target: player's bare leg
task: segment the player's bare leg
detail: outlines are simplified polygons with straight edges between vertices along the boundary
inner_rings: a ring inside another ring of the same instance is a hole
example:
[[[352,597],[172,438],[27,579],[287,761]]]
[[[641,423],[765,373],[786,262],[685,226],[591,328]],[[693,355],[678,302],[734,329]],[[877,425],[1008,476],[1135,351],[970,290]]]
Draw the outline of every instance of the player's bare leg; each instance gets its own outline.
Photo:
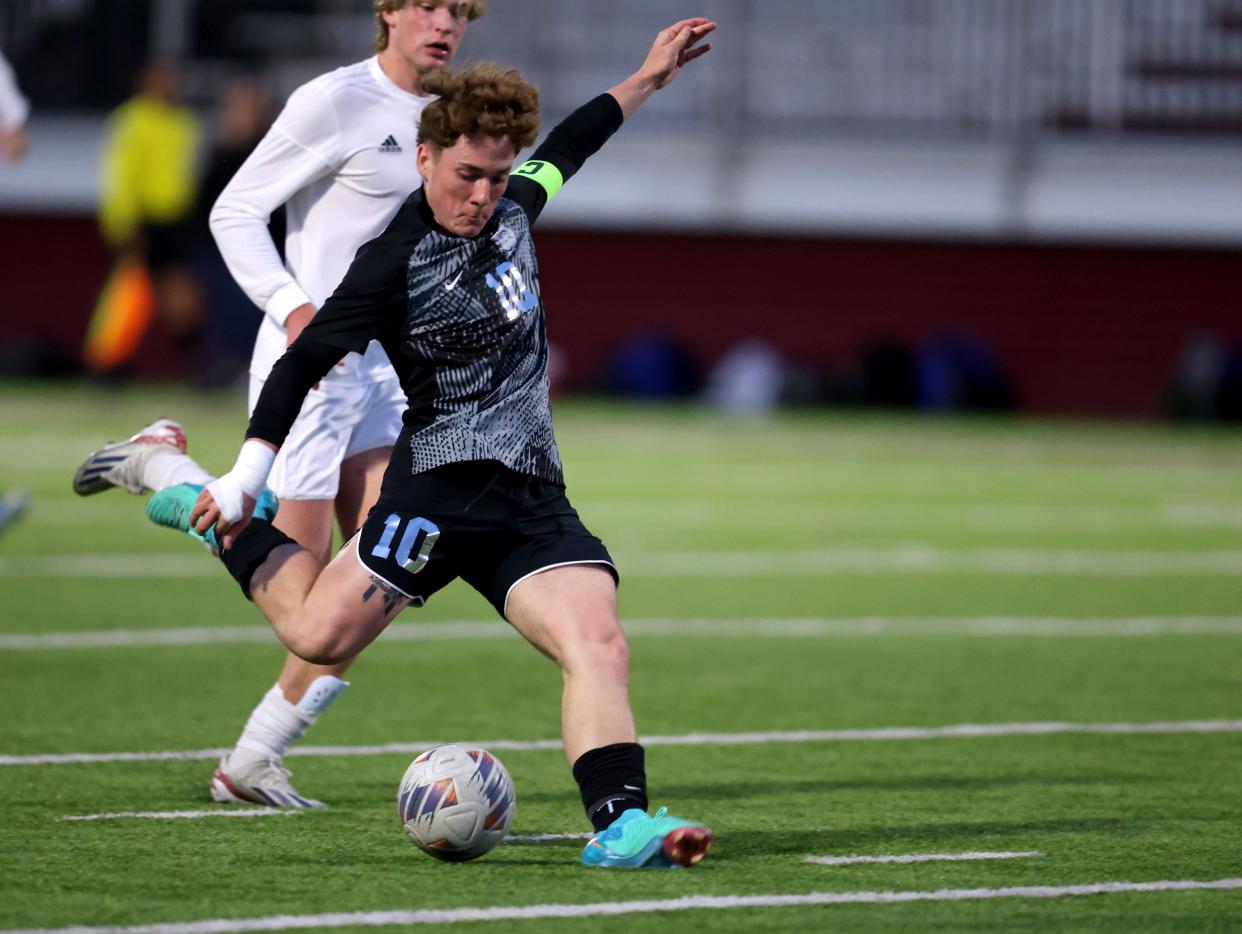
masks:
[[[364,452],[344,460],[340,471],[339,492],[336,500],[284,500],[273,524],[304,547],[324,566],[330,563],[334,512],[345,542],[354,536],[378,496],[381,484],[391,453],[391,446]],[[289,652],[277,683],[289,704],[298,704],[315,681],[324,676],[342,678],[354,659],[327,666],[315,665]]]
[[[614,577],[599,565],[573,565],[550,569],[523,580],[512,589],[505,612],[509,620],[529,641],[561,666],[563,676],[562,723],[565,750],[583,794],[583,801],[598,833],[588,842],[580,860],[594,867],[658,868],[694,865],[704,857],[714,837],[702,824],[668,816],[666,808],[647,816],[645,768],[628,699],[628,647],[618,619]]]
[[[301,658],[320,665],[331,665],[350,660],[370,644],[410,601],[398,591],[374,577],[357,559],[355,536],[324,568],[310,553],[295,544],[283,544],[271,551],[250,578],[249,593],[286,647]]]
[[[514,587],[506,608],[508,620],[526,639],[561,667],[563,679],[562,728],[566,755],[571,765],[587,750],[613,744],[636,742],[636,732],[628,697],[628,646],[618,618],[615,579],[607,569],[593,565],[575,565],[548,570],[523,580]]]
[[[342,539],[347,542],[361,527],[378,498],[382,484],[393,450],[390,445],[362,452],[344,460],[341,465],[339,490],[335,503],[336,517],[342,532]]]
[[[273,524],[308,551],[322,567],[330,563],[335,505],[333,500],[284,500]],[[298,704],[315,681],[322,676],[342,678],[352,663],[352,659],[333,665],[326,666],[314,665],[289,652],[277,683],[285,699],[292,705]],[[350,529],[347,538],[352,536],[354,529]]]

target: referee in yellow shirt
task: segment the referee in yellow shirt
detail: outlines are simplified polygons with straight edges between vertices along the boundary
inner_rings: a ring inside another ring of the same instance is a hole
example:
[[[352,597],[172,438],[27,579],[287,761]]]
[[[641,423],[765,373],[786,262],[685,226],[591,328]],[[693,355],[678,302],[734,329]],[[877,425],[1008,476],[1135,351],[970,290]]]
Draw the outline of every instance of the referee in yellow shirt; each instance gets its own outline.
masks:
[[[159,59],[142,70],[136,94],[111,113],[103,153],[103,171],[99,217],[103,235],[118,257],[118,271],[144,266],[149,275],[154,310],[175,341],[187,352],[195,351],[203,330],[203,289],[190,265],[199,235],[193,224],[198,178],[198,154],[201,137],[200,122],[192,110],[178,102],[179,79],[173,63]],[[126,363],[124,349],[106,353],[95,363],[97,369],[114,370]],[[145,330],[142,321],[129,321],[129,330]],[[127,346],[131,355],[140,340],[140,335]]]

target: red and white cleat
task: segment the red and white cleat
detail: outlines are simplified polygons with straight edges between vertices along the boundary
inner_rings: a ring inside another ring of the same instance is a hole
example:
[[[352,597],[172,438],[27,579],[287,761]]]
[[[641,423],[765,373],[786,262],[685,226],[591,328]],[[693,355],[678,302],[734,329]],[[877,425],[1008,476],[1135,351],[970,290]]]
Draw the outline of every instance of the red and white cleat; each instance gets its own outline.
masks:
[[[276,807],[311,809],[320,809],[329,807],[323,802],[301,796],[293,787],[289,781],[291,774],[278,759],[262,759],[232,764],[228,754],[221,759],[211,781],[211,796],[213,800],[226,803],[254,803]]]
[[[124,441],[109,444],[89,455],[74,475],[73,492],[83,496],[92,495],[114,487],[122,488],[136,494],[151,492],[142,482],[142,471],[147,459],[154,453],[171,449],[185,455],[188,445],[186,435],[181,425],[170,419],[161,418]]]

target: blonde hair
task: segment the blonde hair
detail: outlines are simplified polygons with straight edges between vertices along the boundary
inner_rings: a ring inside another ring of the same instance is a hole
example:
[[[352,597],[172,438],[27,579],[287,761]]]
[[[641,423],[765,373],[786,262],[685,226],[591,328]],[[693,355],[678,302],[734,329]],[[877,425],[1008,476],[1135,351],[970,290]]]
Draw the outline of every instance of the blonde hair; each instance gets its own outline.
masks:
[[[539,133],[539,93],[536,87],[523,79],[520,73],[491,62],[484,62],[454,71],[440,69],[423,77],[422,89],[439,98],[426,106],[421,117],[417,141],[441,150],[453,146],[461,136],[507,137],[518,151],[532,144]]]
[[[394,12],[406,6],[410,0],[373,0],[373,7],[377,24],[377,33],[374,43],[375,52],[382,52],[389,46],[389,27],[382,16],[386,12]],[[468,21],[472,22],[486,13],[487,0],[459,0],[457,6],[464,9]]]

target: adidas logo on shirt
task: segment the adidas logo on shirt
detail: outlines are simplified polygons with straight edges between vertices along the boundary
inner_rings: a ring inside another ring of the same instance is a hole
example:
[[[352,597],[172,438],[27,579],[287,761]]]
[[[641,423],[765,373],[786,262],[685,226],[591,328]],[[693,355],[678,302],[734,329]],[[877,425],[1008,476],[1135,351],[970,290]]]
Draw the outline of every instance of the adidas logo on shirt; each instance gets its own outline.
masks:
[[[404,150],[396,140],[394,136],[389,135],[378,148],[381,153],[400,153]]]

